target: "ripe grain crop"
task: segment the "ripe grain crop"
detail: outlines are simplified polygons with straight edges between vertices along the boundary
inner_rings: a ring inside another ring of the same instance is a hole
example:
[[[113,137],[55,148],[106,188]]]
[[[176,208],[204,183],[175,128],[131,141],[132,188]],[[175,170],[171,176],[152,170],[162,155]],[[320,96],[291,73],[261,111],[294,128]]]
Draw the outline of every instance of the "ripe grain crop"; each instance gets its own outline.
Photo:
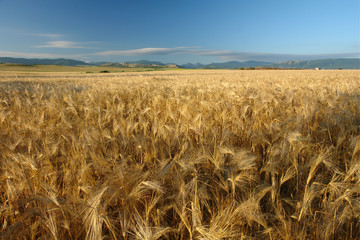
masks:
[[[155,73],[75,74],[0,75],[0,238],[8,239],[360,239],[360,71],[209,71],[181,71]]]

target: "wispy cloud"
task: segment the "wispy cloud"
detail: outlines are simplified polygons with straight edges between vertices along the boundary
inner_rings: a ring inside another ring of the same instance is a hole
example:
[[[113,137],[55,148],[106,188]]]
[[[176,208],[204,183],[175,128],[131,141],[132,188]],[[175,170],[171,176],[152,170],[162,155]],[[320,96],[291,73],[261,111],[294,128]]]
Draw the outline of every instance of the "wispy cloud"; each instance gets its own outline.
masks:
[[[42,48],[87,48],[83,46],[82,47],[80,43],[71,41],[49,41],[51,42],[46,42],[46,44],[45,45],[41,45],[35,46],[33,47]]]
[[[46,33],[41,33],[39,34],[35,34],[33,35],[43,37],[57,39],[59,38],[62,38],[63,36],[62,34]]]
[[[95,49],[97,49],[93,47],[87,46],[86,45],[97,43],[98,42],[83,42],[65,41],[49,41],[51,42],[47,42],[43,45],[38,45],[33,47],[40,48],[80,48]]]
[[[165,55],[178,54],[182,54],[186,53],[187,47],[177,47],[173,48],[144,48],[128,50],[118,50],[99,52],[95,54],[97,55],[101,55],[106,56],[110,55],[127,56],[131,56],[150,55]]]
[[[89,46],[93,44],[100,43],[98,42],[82,42],[70,41],[64,40],[65,36],[66,35],[55,33],[39,33],[37,34],[32,34],[35,36],[46,38],[53,41],[48,41],[42,44],[34,46],[32,47],[39,48],[79,48],[96,49],[96,48]]]
[[[183,54],[201,56],[210,56],[217,57],[223,60],[229,61],[233,60],[242,61],[252,60],[267,61],[271,61],[276,62],[290,60],[307,60],[325,58],[341,58],[360,57],[360,53],[339,53],[317,54],[293,54],[271,53],[249,52],[233,51],[219,50],[215,50],[203,49],[199,47],[177,47],[173,48],[145,48],[126,50],[118,50],[99,52],[94,55],[109,56],[109,55],[126,56],[131,56],[154,55],[170,55]]]

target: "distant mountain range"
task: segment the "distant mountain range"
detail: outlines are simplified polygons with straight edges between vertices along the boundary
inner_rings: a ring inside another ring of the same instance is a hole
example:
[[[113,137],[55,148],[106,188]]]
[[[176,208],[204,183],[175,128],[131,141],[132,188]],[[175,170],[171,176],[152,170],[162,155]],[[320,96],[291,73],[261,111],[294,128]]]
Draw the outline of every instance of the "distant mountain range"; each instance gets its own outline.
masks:
[[[254,68],[269,68],[292,69],[313,69],[317,68],[324,69],[360,69],[360,58],[344,59],[321,59],[317,60],[297,61],[289,61],[278,63],[267,62],[257,61],[246,61],[244,62],[232,61],[221,63],[213,63],[205,65],[199,63],[195,64],[188,63],[180,66],[184,68],[195,69],[201,68],[210,69],[240,69],[245,68],[243,69]]]
[[[195,64],[187,63],[189,64],[180,65],[184,68],[195,69],[199,68],[210,69],[228,69],[245,68],[256,67],[265,66],[271,64],[272,64],[272,62],[254,61],[247,61],[243,62],[235,61],[228,61],[230,62],[217,63],[213,63],[204,65],[199,63]]]
[[[278,63],[258,61],[246,61],[242,62],[236,61],[232,61],[220,63],[203,64],[199,63],[194,64],[190,63],[179,65],[171,63],[164,64],[164,63],[156,61],[141,60],[139,61],[118,63],[110,62],[89,63],[82,61],[70,59],[32,59],[20,58],[0,57],[0,63],[7,63],[29,65],[50,65],[73,66],[100,66],[123,67],[140,67],[163,68],[175,68],[198,69],[238,69],[261,68],[270,68],[293,69],[312,69],[316,68],[327,69],[360,69],[360,58],[347,58],[325,59],[302,61],[289,61]]]
[[[9,63],[27,65],[53,65],[70,66],[89,65],[91,65],[87,63],[82,61],[77,60],[60,58],[58,59],[36,59],[18,58],[4,57],[0,57],[0,63]]]
[[[105,63],[100,65],[100,66],[119,67],[131,68],[132,67],[142,67],[161,68],[181,68],[181,66],[171,63],[165,64],[161,62],[155,61],[141,60],[139,61],[130,62],[116,63]]]
[[[309,69],[315,68],[326,69],[340,69],[338,68],[347,69],[360,69],[360,58],[355,58],[349,59],[345,58],[343,59],[322,59],[318,60],[298,61],[287,61],[285,62],[272,64],[268,65],[269,67],[282,68],[290,68]]]

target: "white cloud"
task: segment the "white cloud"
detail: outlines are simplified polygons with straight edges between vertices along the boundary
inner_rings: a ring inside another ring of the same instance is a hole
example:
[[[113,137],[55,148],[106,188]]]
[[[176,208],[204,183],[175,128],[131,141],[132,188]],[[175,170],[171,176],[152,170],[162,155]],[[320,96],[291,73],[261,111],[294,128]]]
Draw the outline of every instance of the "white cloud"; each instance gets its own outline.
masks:
[[[51,42],[46,42],[46,44],[45,45],[41,45],[35,46],[33,47],[42,48],[87,48],[89,47],[82,46],[82,43],[70,41],[49,41]]]
[[[67,41],[62,39],[64,39],[64,35],[55,33],[39,33],[37,34],[32,34],[35,36],[44,37],[52,40],[39,45],[34,46],[32,47],[41,48],[80,48],[95,49],[95,48],[88,46],[91,44],[95,44],[100,42],[83,42]]]
[[[95,54],[97,55],[110,55],[129,56],[149,55],[162,55],[171,54],[182,53],[184,48],[182,47],[179,47],[175,48],[146,48],[127,50],[119,50],[109,51],[99,52]]]
[[[35,36],[37,36],[51,38],[57,39],[63,37],[63,35],[61,34],[45,33],[41,33],[39,34],[35,34]]]

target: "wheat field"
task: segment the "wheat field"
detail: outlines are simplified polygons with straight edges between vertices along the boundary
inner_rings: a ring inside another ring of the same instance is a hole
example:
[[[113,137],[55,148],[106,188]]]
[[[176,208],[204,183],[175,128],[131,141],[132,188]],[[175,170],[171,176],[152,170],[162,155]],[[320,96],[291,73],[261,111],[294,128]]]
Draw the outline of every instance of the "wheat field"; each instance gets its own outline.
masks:
[[[143,73],[90,74],[58,73],[16,74],[12,72],[0,73],[0,235],[1,239],[209,239],[360,239],[360,70],[301,70],[273,71],[191,70]]]

